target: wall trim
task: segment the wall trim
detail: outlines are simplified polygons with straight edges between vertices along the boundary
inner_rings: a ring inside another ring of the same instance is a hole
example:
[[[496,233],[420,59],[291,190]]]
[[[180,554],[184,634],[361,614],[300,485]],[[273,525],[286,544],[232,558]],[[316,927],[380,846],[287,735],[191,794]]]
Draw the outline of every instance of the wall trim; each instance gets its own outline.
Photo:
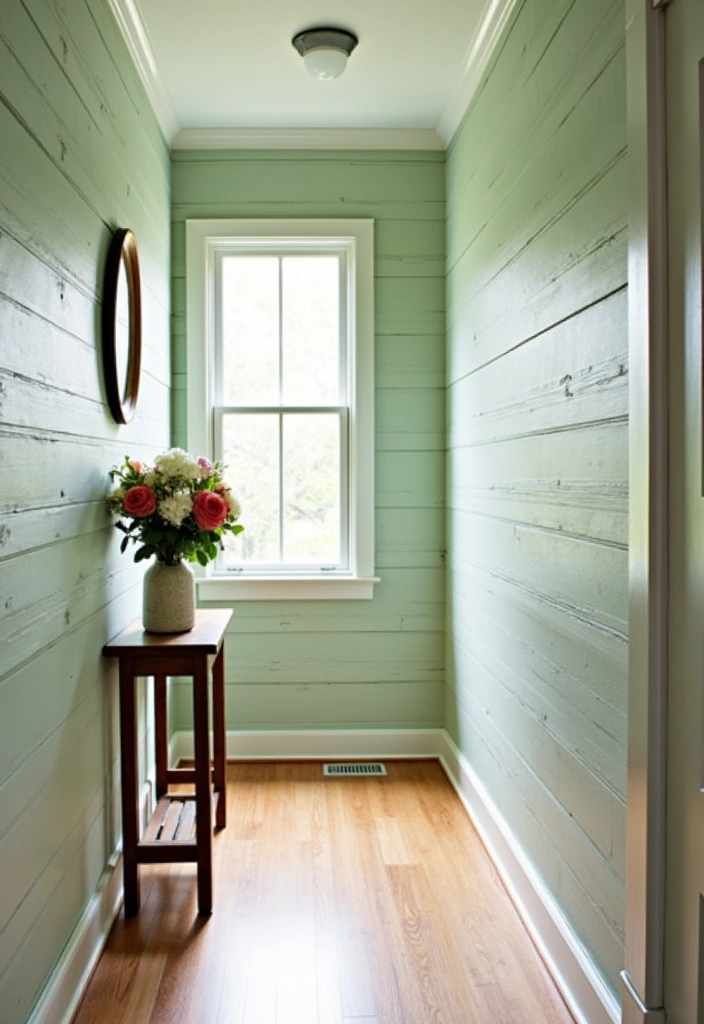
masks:
[[[296,129],[280,128],[186,128],[180,130],[171,143],[173,150],[193,149],[284,150],[292,149],[307,150],[329,149],[346,150],[444,150],[444,142],[434,129],[394,129],[300,128]]]
[[[117,22],[129,52],[166,140],[169,144],[180,129],[180,125],[175,110],[158,68],[147,32],[133,0],[108,0],[109,6]]]
[[[122,904],[123,892],[122,843],[121,838],[77,924],[52,971],[46,984],[26,1023],[31,1024],[69,1024],[84,993]],[[154,809],[155,780],[152,773],[143,783],[140,794],[140,820],[142,829],[146,828]]]
[[[498,42],[519,0],[489,0],[464,57],[460,79],[448,99],[436,127],[436,131],[446,147],[449,145],[465,114],[477,90]]]
[[[623,1002],[622,1024],[666,1024],[666,1014],[664,1009],[647,1009],[641,1000],[627,970],[623,970],[620,975],[624,995]]]
[[[119,849],[111,859],[81,917],[52,971],[50,977],[28,1019],[26,1024],[69,1024],[82,997],[121,906],[123,893],[122,858]]]
[[[619,1003],[604,982],[556,903],[521,849],[511,831],[478,777],[444,729],[440,760],[465,807],[517,910],[536,947],[578,1024],[617,1024],[621,1020]]]
[[[331,730],[227,731],[226,756],[230,761],[263,760],[316,760],[322,758],[438,758],[442,747],[443,729],[411,730]],[[180,758],[193,758],[193,737],[190,731],[176,731],[170,745],[170,764],[177,764]]]
[[[625,950],[624,963],[631,986],[643,1007],[658,1011],[664,1005],[667,741],[669,536],[669,421],[666,98],[666,8],[654,9],[649,0],[626,0],[626,45],[629,199],[628,290],[629,372],[629,644]]]

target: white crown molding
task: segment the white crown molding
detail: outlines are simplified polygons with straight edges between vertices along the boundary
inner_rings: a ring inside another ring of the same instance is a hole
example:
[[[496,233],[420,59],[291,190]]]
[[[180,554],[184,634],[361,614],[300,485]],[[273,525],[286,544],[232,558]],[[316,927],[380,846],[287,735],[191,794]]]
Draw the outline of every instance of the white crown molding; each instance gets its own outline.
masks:
[[[120,29],[166,140],[173,149],[316,149],[420,150],[441,151],[448,146],[474,95],[497,43],[516,5],[517,0],[489,0],[464,58],[460,79],[444,107],[436,129],[268,128],[182,128],[156,63],[148,36],[134,0],[107,0]]]
[[[180,124],[169,95],[157,66],[149,40],[140,15],[133,0],[108,0],[110,8],[116,20],[145,89],[150,102],[166,140],[169,145],[180,128]]]
[[[436,130],[445,148],[449,145],[466,112],[477,89],[503,31],[515,8],[517,0],[488,0],[487,4],[464,58],[460,80],[448,99],[438,122]]]
[[[300,149],[304,150],[319,149],[418,150],[443,150],[445,145],[434,129],[352,129],[300,128],[296,129],[278,128],[264,129],[244,128],[189,128],[180,130],[172,142],[172,149]]]

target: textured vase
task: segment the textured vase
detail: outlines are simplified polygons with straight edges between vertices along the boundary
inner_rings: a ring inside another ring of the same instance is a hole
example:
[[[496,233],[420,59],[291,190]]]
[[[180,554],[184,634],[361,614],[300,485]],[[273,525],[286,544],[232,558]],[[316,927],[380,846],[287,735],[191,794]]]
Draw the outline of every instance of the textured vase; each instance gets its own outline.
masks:
[[[157,560],[147,570],[143,579],[143,627],[147,632],[158,633],[175,633],[186,632],[193,628],[195,619],[194,573],[184,561],[171,566]]]

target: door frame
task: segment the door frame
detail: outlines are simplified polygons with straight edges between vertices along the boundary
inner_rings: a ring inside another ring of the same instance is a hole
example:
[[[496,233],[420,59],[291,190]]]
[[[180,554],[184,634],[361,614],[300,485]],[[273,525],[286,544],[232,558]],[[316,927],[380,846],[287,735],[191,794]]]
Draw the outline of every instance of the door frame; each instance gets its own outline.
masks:
[[[665,77],[665,8],[671,0],[626,0],[627,100],[630,194],[628,275],[629,297],[629,644],[625,969],[621,975],[623,990],[622,1024],[665,1024],[664,987],[668,637],[668,379],[667,364],[668,308]]]

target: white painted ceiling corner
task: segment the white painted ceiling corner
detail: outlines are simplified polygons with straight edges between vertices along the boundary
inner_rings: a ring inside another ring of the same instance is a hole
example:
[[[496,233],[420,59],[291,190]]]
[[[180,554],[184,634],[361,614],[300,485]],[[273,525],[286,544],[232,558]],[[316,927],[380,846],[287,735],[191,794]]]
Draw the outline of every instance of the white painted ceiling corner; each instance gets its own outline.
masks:
[[[331,92],[338,84],[308,81],[284,29],[273,41],[268,26],[290,22],[299,29],[320,20],[312,16],[318,8],[312,0],[262,0],[255,7],[235,8],[225,0],[211,0],[209,26],[199,15],[197,39],[188,20],[195,8],[181,0],[108,0],[167,142],[174,148],[326,148],[442,150],[448,146],[474,96],[517,0],[459,0],[435,0],[445,6],[445,19],[434,4],[431,24],[427,16],[428,0],[387,0],[380,8],[376,0],[358,0],[350,10],[365,27],[357,54],[353,55],[338,92]],[[241,18],[240,34],[246,37],[247,51],[232,45],[232,60],[220,61],[219,73],[226,86],[216,94],[220,124],[208,124],[210,94],[205,86],[217,60],[209,51],[220,47],[235,18]],[[396,24],[403,24],[406,35],[392,53],[385,47]],[[265,56],[252,72],[251,51],[258,44]],[[185,75],[204,87],[195,99]],[[434,69],[437,78],[432,104],[428,99]],[[460,27],[468,42],[463,48]],[[234,99],[230,111],[228,89]],[[231,112],[231,123],[222,123]]]

